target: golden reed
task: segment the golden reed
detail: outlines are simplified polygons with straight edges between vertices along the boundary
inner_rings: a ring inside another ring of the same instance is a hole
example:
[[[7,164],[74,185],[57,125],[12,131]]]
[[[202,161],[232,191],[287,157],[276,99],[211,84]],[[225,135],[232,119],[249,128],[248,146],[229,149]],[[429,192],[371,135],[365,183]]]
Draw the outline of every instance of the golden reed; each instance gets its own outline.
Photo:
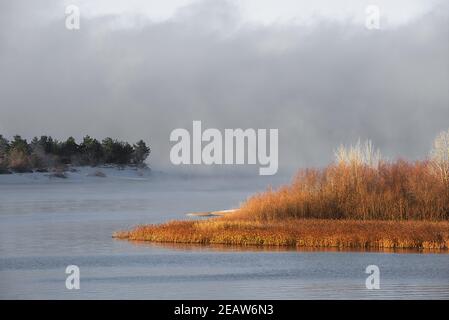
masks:
[[[449,249],[449,182],[432,173],[426,161],[412,163],[401,160],[391,163],[380,163],[375,167],[357,164],[333,164],[323,169],[311,169],[301,170],[290,185],[258,194],[248,199],[239,210],[224,217],[198,221],[172,221],[164,224],[139,226],[129,231],[117,232],[114,237],[122,239],[161,242],[212,244],[288,246],[303,247],[374,248],[400,248]]]
[[[173,221],[158,225],[143,225],[128,231],[114,233],[115,238],[142,241],[205,244],[256,245],[305,247],[370,248],[409,248],[432,249],[449,249],[449,222],[400,221],[364,221],[344,220],[296,219],[284,221],[267,223],[252,221],[235,220],[224,217],[203,221]]]

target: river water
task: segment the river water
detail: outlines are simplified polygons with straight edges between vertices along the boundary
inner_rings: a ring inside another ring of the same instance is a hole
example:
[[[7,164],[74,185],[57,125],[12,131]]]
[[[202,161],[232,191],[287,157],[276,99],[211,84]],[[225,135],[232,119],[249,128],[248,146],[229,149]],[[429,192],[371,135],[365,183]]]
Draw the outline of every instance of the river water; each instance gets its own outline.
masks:
[[[116,175],[108,173],[108,178],[88,177],[81,173],[66,179],[50,179],[42,175],[0,176],[0,299],[288,299],[449,299],[449,254],[410,252],[346,252],[309,250],[305,251],[214,246],[162,245],[115,240],[111,236],[113,232],[143,223],[156,223],[174,219],[188,219],[186,212],[227,209],[235,207],[252,193],[264,190],[268,183],[275,185],[281,181],[269,181],[264,178],[250,179],[246,177],[181,177],[153,174],[142,177],[129,177],[129,174]],[[80,290],[67,290],[65,283],[67,275],[65,271],[68,265],[77,265],[80,270]],[[380,290],[368,290],[364,284],[368,275],[364,271],[369,264],[379,266]]]

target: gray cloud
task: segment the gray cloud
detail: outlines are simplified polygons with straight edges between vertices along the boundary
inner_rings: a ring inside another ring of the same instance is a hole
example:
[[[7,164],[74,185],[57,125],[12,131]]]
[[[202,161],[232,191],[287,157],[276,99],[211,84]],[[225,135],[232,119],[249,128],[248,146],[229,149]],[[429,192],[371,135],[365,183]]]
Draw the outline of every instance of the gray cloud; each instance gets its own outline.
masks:
[[[342,143],[353,143],[359,138],[371,138],[387,156],[422,157],[428,152],[433,137],[441,130],[449,127],[449,44],[448,5],[442,5],[401,27],[375,31],[366,30],[363,25],[340,22],[321,21],[309,26],[278,24],[260,26],[244,24],[236,8],[224,1],[205,1],[180,9],[172,19],[157,24],[137,16],[135,27],[121,28],[115,27],[122,17],[108,16],[83,19],[80,31],[70,32],[64,28],[64,11],[52,1],[40,2],[41,11],[22,1],[0,3],[0,133],[11,135],[17,133],[27,136],[50,134],[60,138],[72,135],[78,138],[85,134],[101,137],[110,136],[133,141],[144,137],[153,147],[152,164],[163,168],[169,164],[169,133],[176,127],[190,128],[193,120],[202,120],[205,127],[230,128],[280,128],[280,167],[285,168],[324,164],[330,161],[335,147]],[[48,18],[44,9],[62,10],[60,18]]]

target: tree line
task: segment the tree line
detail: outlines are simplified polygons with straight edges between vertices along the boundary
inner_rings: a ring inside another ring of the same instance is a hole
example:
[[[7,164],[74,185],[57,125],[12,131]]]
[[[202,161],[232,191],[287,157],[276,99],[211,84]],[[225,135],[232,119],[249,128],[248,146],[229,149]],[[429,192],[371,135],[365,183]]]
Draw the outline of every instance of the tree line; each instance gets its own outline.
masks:
[[[49,136],[34,137],[30,142],[23,138],[19,135],[15,135],[11,141],[0,135],[0,173],[42,171],[46,171],[50,168],[72,165],[87,166],[85,165],[94,166],[108,164],[123,166],[128,165],[145,166],[144,162],[150,153],[150,149],[142,139],[132,145],[127,142],[108,137],[100,141],[87,135],[83,138],[82,142],[78,144],[74,138],[70,137],[64,141],[59,141]]]

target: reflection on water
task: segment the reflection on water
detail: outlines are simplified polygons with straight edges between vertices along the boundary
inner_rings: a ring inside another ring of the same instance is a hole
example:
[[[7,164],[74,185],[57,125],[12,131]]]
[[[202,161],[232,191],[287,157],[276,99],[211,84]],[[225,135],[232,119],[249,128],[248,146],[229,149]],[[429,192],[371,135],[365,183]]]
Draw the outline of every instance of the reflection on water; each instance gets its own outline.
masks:
[[[368,248],[364,249],[358,248],[321,247],[301,247],[281,246],[237,245],[213,244],[202,244],[159,242],[154,242],[131,240],[116,240],[119,241],[127,241],[137,246],[141,246],[161,248],[184,251],[213,251],[236,252],[289,252],[293,251],[298,252],[348,252],[371,253],[392,253],[415,254],[419,253],[424,254],[448,254],[449,252],[447,249],[426,249],[404,248],[382,248],[378,249],[374,248]]]
[[[235,207],[249,195],[264,188],[266,181],[232,180],[174,180],[150,179],[146,181],[122,181],[94,180],[87,182],[31,183],[0,184],[0,298],[105,299],[123,298],[146,299],[210,299],[221,298],[244,299],[329,299],[426,298],[449,299],[449,254],[409,251],[343,251],[336,249],[315,250],[308,248],[252,247],[163,244],[121,241],[111,238],[112,232],[143,223],[157,223],[172,219],[187,219],[185,212],[217,210]],[[81,290],[71,292],[65,288],[65,267],[70,264],[79,265],[81,273]],[[365,286],[365,267],[371,264],[378,265],[381,271],[381,290],[367,290]]]

